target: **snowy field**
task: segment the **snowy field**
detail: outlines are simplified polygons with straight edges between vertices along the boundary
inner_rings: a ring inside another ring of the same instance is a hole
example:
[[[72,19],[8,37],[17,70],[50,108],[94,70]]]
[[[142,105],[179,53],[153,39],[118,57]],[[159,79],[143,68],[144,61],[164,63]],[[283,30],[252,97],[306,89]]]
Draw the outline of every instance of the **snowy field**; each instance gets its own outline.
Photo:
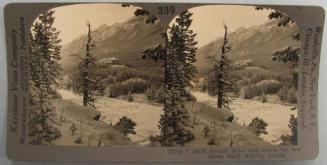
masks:
[[[115,124],[121,117],[126,116],[130,118],[137,123],[136,130],[136,135],[129,135],[132,141],[140,144],[148,142],[148,137],[151,135],[155,135],[159,134],[159,130],[157,126],[163,106],[157,106],[139,102],[130,102],[123,100],[105,97],[97,97],[95,104],[98,111],[102,113],[102,116],[107,123]],[[290,130],[288,126],[289,119],[291,114],[297,116],[297,110],[290,110],[292,107],[284,105],[269,103],[263,103],[258,101],[236,98],[231,104],[231,111],[233,112],[238,123],[248,125],[253,118],[257,117],[261,118],[268,123],[267,129],[268,135],[260,135],[264,140],[277,145],[280,141],[280,136],[286,134],[290,134]],[[197,99],[197,101],[215,107],[216,105],[216,98],[212,97],[205,93],[199,92],[194,92],[192,93]],[[78,104],[82,105],[82,100],[81,96],[77,95],[70,91],[66,90],[59,90],[59,93],[62,95],[63,99]]]
[[[264,140],[269,142],[273,144],[278,144],[279,142],[280,136],[286,134],[290,134],[290,130],[288,126],[289,121],[291,114],[297,116],[297,110],[291,110],[292,107],[278,104],[268,103],[264,103],[257,101],[239,98],[235,98],[235,100],[231,103],[230,107],[232,112],[233,112],[238,123],[248,125],[254,117],[258,117],[263,119],[268,124],[267,129],[268,135],[260,135]],[[215,97],[209,96],[208,94],[200,92],[191,92],[196,97],[198,102],[200,102],[216,107],[217,102]]]
[[[141,144],[147,142],[150,135],[155,135],[159,134],[159,130],[157,126],[161,115],[163,107],[159,106],[150,105],[146,103],[134,102],[130,102],[123,100],[105,97],[97,97],[97,100],[95,101],[96,109],[101,112],[102,116],[106,122],[114,124],[122,117],[125,116],[131,119],[136,122],[137,126],[135,127],[136,135],[129,135],[132,141]],[[61,89],[57,91],[62,95],[63,99],[77,104],[82,105],[82,96],[77,95],[70,91]]]

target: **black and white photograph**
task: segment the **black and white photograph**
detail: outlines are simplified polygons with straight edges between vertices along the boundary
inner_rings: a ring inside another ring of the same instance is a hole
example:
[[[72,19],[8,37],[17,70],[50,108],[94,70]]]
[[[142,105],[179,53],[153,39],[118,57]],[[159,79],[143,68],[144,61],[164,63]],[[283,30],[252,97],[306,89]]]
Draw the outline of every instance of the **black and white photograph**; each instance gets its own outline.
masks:
[[[27,140],[29,144],[39,145],[108,147],[113,146],[160,147],[214,146],[221,147],[298,145],[297,129],[298,105],[298,79],[300,52],[300,32],[296,22],[286,14],[280,11],[262,6],[208,5],[193,7],[178,13],[171,19],[168,27],[161,23],[160,17],[146,9],[134,5],[102,3],[89,4],[85,3],[61,6],[44,11],[38,15],[30,29],[28,67],[28,86],[29,102]],[[166,12],[176,12],[173,8]]]

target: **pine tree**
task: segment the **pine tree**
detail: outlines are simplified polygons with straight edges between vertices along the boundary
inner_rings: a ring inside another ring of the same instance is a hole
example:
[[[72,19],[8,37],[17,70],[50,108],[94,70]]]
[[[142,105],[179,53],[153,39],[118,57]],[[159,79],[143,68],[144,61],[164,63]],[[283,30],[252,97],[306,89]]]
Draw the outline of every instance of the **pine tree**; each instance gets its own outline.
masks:
[[[293,115],[291,115],[289,122],[289,124],[288,125],[291,130],[290,141],[293,145],[297,145],[298,144],[297,129],[297,117],[296,117]]]
[[[184,103],[187,92],[186,88],[191,85],[190,81],[196,76],[196,70],[193,64],[195,62],[196,46],[197,42],[195,42],[193,31],[189,29],[192,22],[192,13],[184,10],[176,19],[176,24],[174,24],[169,28],[168,33],[161,33],[166,42],[165,47],[161,45],[143,52],[142,58],[150,59],[155,61],[160,60],[164,60],[165,74],[165,91],[166,97],[165,102],[164,113],[161,117],[159,123],[159,128],[161,129],[160,140],[161,145],[166,146],[184,145],[186,143],[192,140],[194,137],[192,133],[188,128],[190,127],[190,118],[189,113],[184,106]]]
[[[190,141],[194,138],[192,132],[188,129],[190,126],[190,117],[188,112],[184,105],[185,98],[187,93],[186,88],[191,86],[190,81],[196,76],[196,70],[194,65],[196,52],[197,48],[194,46],[198,43],[194,39],[196,35],[189,28],[192,22],[192,13],[184,10],[176,19],[176,23],[169,29],[167,38],[168,42],[167,46],[166,63],[166,93],[165,116],[162,116],[160,122],[161,128],[166,132],[161,132],[162,140],[161,144],[165,146],[182,145]]]
[[[94,66],[95,62],[95,58],[93,56],[93,51],[95,48],[95,46],[92,40],[91,31],[91,24],[89,23],[87,23],[88,31],[86,47],[86,52],[84,57],[80,57],[82,61],[81,62],[79,66],[80,72],[82,78],[83,86],[82,84],[83,102],[83,106],[90,106],[95,107],[94,103],[95,99],[92,93],[91,88],[92,83],[96,83],[93,79],[92,81],[90,70],[92,63]]]
[[[228,76],[230,67],[229,64],[230,62],[228,58],[227,54],[231,49],[231,48],[228,37],[228,28],[226,24],[224,24],[224,29],[225,31],[223,40],[223,44],[221,48],[221,52],[219,54],[218,52],[218,57],[219,58],[215,59],[216,63],[214,67],[214,71],[215,75],[214,76],[214,82],[216,85],[215,87],[215,91],[217,95],[217,107],[220,108],[229,108],[230,99],[228,97],[226,93],[226,87],[230,85],[232,85],[229,81],[228,83],[229,75]]]
[[[115,125],[114,127],[118,130],[123,134],[126,136],[129,134],[136,134],[135,129],[136,124],[132,119],[128,118],[125,116],[123,116],[123,117],[119,119],[119,120]]]
[[[193,134],[189,131],[187,129],[189,123],[190,117],[187,111],[183,106],[182,93],[185,91],[181,82],[182,77],[181,73],[182,69],[182,64],[178,60],[179,56],[172,53],[171,49],[168,49],[166,60],[166,99],[165,103],[164,114],[160,120],[161,138],[161,144],[164,146],[182,145],[188,141],[192,139]],[[174,45],[169,44],[170,47]]]
[[[291,115],[288,126],[290,128],[291,134],[286,135],[282,135],[281,138],[282,142],[279,144],[284,145],[296,145],[298,144],[297,129],[297,117],[296,117],[293,115]]]
[[[38,144],[49,144],[53,140],[60,136],[60,132],[54,127],[52,123],[55,112],[54,113],[55,108],[51,104],[50,99],[54,97],[55,93],[54,87],[59,84],[57,83],[61,77],[62,68],[58,62],[60,59],[60,43],[61,41],[58,36],[59,32],[53,25],[55,19],[53,15],[55,11],[49,10],[50,11],[45,11],[40,14],[36,22],[32,25],[32,29],[29,38],[29,47],[30,51],[29,64],[29,91],[31,108],[29,115],[29,135],[31,139],[31,143]]]
[[[197,50],[196,46],[197,42],[196,43],[195,38],[196,34],[190,28],[192,21],[191,16],[194,14],[186,10],[181,13],[176,19],[176,24],[173,24],[170,30],[170,36],[169,36],[171,43],[172,46],[171,53],[177,56],[176,58],[180,64],[178,68],[180,72],[179,73],[181,77],[180,78],[179,82],[181,90],[185,90],[181,92],[182,96],[188,96],[186,95],[187,93],[186,88],[192,86],[191,82],[196,76],[197,72],[196,67],[192,64],[196,62],[196,50]]]
[[[171,90],[167,90],[166,96],[167,96],[166,100],[166,104],[164,110],[164,115],[161,116],[159,123],[159,128],[161,129],[160,142],[163,146],[170,146],[183,145],[188,142],[192,140],[193,140],[194,136],[192,132],[189,130],[190,126],[190,118],[189,113],[185,107],[184,106],[183,101],[180,100],[181,96],[179,91],[174,86]]]

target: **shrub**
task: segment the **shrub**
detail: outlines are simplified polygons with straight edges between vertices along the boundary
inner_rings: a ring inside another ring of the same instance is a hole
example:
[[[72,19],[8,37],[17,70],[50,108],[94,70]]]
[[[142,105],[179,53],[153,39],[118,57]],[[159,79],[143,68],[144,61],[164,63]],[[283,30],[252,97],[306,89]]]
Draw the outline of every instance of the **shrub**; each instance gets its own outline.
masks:
[[[241,85],[244,86],[245,86],[249,85],[251,80],[249,79],[251,78],[245,78],[247,77],[243,78],[241,81]]]
[[[155,87],[151,86],[148,88],[147,89],[145,93],[146,96],[149,101],[154,101],[155,99],[155,91],[156,91]]]
[[[205,126],[202,131],[204,133],[204,137],[208,137],[209,134],[211,130],[210,129],[208,125],[205,125]]]
[[[262,88],[259,87],[255,85],[249,85],[245,87],[244,92],[244,99],[250,99],[256,96],[260,96],[264,93],[263,92]]]
[[[297,92],[295,88],[293,88],[295,87],[291,88],[288,90],[287,97],[287,101],[290,103],[297,103]]]
[[[142,93],[150,86],[150,82],[142,79],[130,79],[120,83],[114,83],[113,85],[109,86],[109,88],[107,91],[107,95],[108,97],[112,97],[114,98],[122,95],[126,95],[129,93]]]
[[[257,84],[260,88],[262,88],[264,94],[276,94],[279,90],[281,87],[281,83],[279,81],[273,80],[265,80]]]
[[[296,78],[292,73],[278,72],[271,72],[267,70],[261,69],[263,68],[253,67],[247,67],[247,68],[236,72],[235,74],[241,82],[242,86],[246,86],[251,84],[255,84],[264,80],[276,80],[280,82],[287,83],[288,85],[292,85],[293,83],[293,79]]]
[[[250,83],[253,84],[257,83],[264,80],[271,79],[272,79],[272,74],[270,72],[264,71],[265,72],[260,72],[251,77]]]
[[[116,89],[112,86],[111,87],[107,87],[105,90],[105,95],[112,98],[115,98],[121,95],[120,91]]]
[[[77,128],[74,122],[70,127],[71,134],[74,135],[77,130]]]
[[[259,136],[261,134],[268,134],[268,131],[267,133],[266,128],[268,125],[264,120],[257,117],[255,117],[248,126],[249,130],[253,132],[255,134]]]
[[[82,144],[83,142],[81,136],[78,136],[74,141],[74,143],[78,144]]]
[[[112,76],[109,76],[105,78],[100,78],[96,79],[100,82],[101,85],[106,86],[107,86],[116,82],[116,78]]]
[[[281,83],[275,80],[265,80],[253,85],[249,85],[245,87],[244,96],[245,99],[250,99],[256,96],[261,96],[265,94],[274,94],[278,93],[278,92],[281,87]]]
[[[250,77],[251,77],[250,83],[252,83],[252,84],[260,82],[264,80],[272,80],[270,79],[276,80],[282,82],[287,82],[292,83],[292,75],[287,74],[283,73],[273,73],[269,71],[263,70],[261,71],[260,71],[252,73]]]
[[[98,77],[104,77],[102,78],[109,77],[115,77],[115,81],[120,82],[121,82],[125,81],[129,79],[133,79],[138,78],[148,80],[152,80],[152,82],[163,82],[164,78],[162,75],[163,74],[159,74],[153,73],[153,71],[142,70],[138,70],[127,67],[122,67],[116,68],[112,67],[106,69],[96,70],[94,74],[95,75]]]
[[[119,119],[119,120],[114,127],[126,136],[129,134],[136,134],[136,132],[134,131],[136,124],[136,123],[129,118],[128,118],[125,116]]]
[[[290,103],[297,103],[297,92],[295,88],[294,87],[290,88],[285,87],[281,88],[278,92],[278,95],[281,101],[287,102]]]
[[[160,141],[162,140],[160,136],[156,135],[156,136],[151,135],[149,136],[150,146],[154,147],[158,147],[161,146]]]
[[[261,99],[262,103],[266,103],[267,102],[267,98],[266,95],[262,95],[260,99]]]
[[[209,142],[208,140],[208,145],[216,145],[216,139],[214,138],[210,138]]]
[[[235,97],[239,97],[240,96],[241,88],[241,87],[240,83],[235,83],[237,84],[233,85],[233,93]]]
[[[129,93],[127,98],[128,100],[128,102],[133,102],[134,100],[134,99],[131,93]]]
[[[280,89],[277,94],[279,96],[280,100],[285,101],[287,100],[288,90],[286,87],[284,87]]]
[[[127,95],[129,92],[134,93],[143,93],[147,88],[150,83],[155,86],[159,86],[163,84],[164,78],[163,74],[157,74],[161,70],[149,70],[139,68],[135,69],[124,66],[120,67],[110,67],[103,69],[92,68],[92,75],[93,75],[92,79],[96,80],[104,88],[106,87],[106,91],[105,89],[100,89],[96,86],[91,86],[91,90],[101,90],[102,94],[103,94],[109,97],[117,97],[123,95]],[[75,93],[82,93],[82,82],[80,76],[78,72],[69,75],[67,86],[70,88],[72,88]]]

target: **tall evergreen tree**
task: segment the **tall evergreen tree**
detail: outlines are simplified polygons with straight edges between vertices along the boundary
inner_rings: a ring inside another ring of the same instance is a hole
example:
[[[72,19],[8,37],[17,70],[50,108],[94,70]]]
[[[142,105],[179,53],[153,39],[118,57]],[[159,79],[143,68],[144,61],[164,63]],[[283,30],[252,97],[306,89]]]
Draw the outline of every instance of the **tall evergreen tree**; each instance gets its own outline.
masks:
[[[184,145],[186,143],[192,140],[194,137],[192,133],[188,128],[190,127],[190,118],[189,113],[184,106],[185,97],[187,97],[187,87],[191,86],[190,81],[196,76],[196,70],[193,64],[196,60],[195,57],[197,48],[194,46],[198,43],[194,39],[196,35],[189,28],[192,22],[192,12],[184,11],[176,18],[176,22],[168,29],[168,33],[163,33],[162,36],[166,42],[165,46],[160,45],[154,48],[144,51],[142,57],[156,61],[159,60],[164,60],[165,74],[165,91],[166,97],[165,102],[164,113],[161,117],[159,123],[159,127],[161,130],[160,138],[160,143],[164,146]]]
[[[190,28],[192,21],[191,16],[194,14],[186,10],[181,13],[176,19],[176,24],[173,24],[170,30],[170,36],[169,36],[172,46],[172,48],[171,53],[176,55],[178,57],[176,57],[179,63],[180,63],[179,68],[181,76],[179,82],[181,86],[181,90],[185,90],[180,92],[181,93],[183,97],[186,93],[185,88],[192,86],[191,82],[196,76],[197,72],[196,67],[192,64],[196,62],[196,54],[197,46],[196,48],[197,43],[195,39],[196,34]]]
[[[61,77],[62,68],[58,62],[60,59],[60,43],[61,41],[58,36],[59,32],[53,25],[55,19],[53,10],[49,10],[41,13],[36,22],[32,26],[31,32],[29,38],[30,57],[29,58],[29,89],[31,109],[29,115],[29,135],[31,139],[30,143],[39,144],[47,144],[60,136],[60,132],[55,128],[54,128],[52,123],[55,109],[51,104],[50,99],[54,97],[56,92],[54,87],[59,84],[57,83]]]
[[[93,50],[95,49],[95,45],[92,40],[91,31],[91,24],[89,23],[87,23],[88,31],[86,47],[86,52],[84,57],[80,57],[82,61],[81,62],[79,68],[80,68],[80,72],[82,79],[83,83],[82,87],[83,99],[83,106],[90,106],[95,107],[94,103],[95,99],[92,93],[91,88],[92,83],[96,83],[95,82],[91,77],[92,77],[90,71],[91,65],[94,65],[95,63],[95,59],[93,56]]]
[[[54,90],[53,86],[58,84],[58,82],[61,77],[62,70],[61,66],[58,61],[61,59],[60,54],[61,44],[60,46],[61,39],[59,39],[59,32],[53,25],[55,19],[53,10],[48,10],[50,11],[45,11],[39,15],[38,19],[32,27],[32,31],[30,36],[31,38],[31,45],[32,47],[31,51],[33,55],[31,58],[32,59],[31,64],[31,69],[35,69],[31,73],[31,78],[35,83],[38,88],[43,83],[47,89],[46,89],[49,94],[54,94]],[[44,74],[42,81],[39,81],[42,74]],[[40,66],[44,67],[43,70],[40,70]],[[43,66],[39,64],[45,65]]]
[[[216,83],[215,90],[215,91],[217,95],[217,107],[220,108],[229,108],[229,104],[230,100],[227,95],[226,90],[226,86],[231,85],[230,81],[229,83],[228,81],[229,77],[228,73],[230,68],[229,64],[230,62],[227,55],[229,51],[230,53],[231,48],[228,37],[228,28],[226,24],[224,24],[224,29],[225,31],[223,40],[223,44],[221,48],[221,52],[219,54],[218,52],[218,57],[216,60],[217,62],[214,67],[214,74],[215,72],[214,81],[215,85]]]

